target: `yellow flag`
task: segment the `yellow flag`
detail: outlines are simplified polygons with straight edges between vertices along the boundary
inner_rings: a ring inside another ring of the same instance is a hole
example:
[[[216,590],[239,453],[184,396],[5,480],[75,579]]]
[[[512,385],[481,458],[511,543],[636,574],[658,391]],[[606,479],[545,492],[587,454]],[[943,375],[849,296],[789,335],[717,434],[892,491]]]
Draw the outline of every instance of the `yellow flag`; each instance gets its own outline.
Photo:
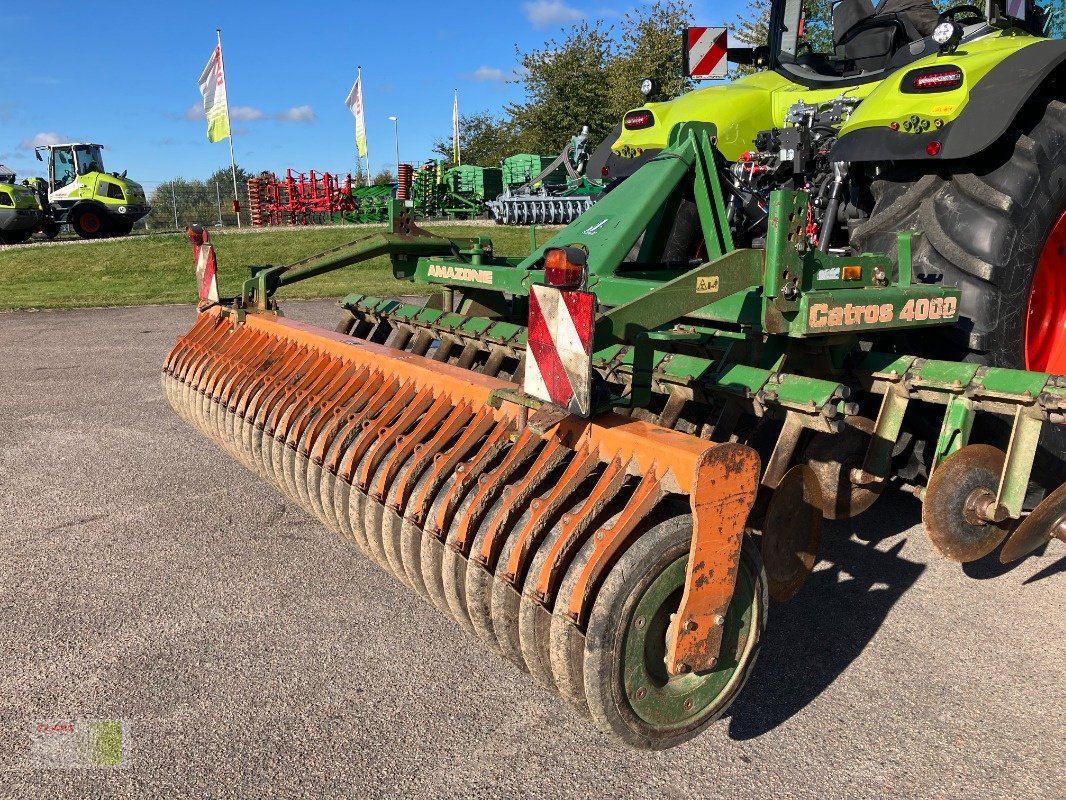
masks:
[[[199,86],[204,102],[205,115],[208,122],[208,139],[212,144],[230,136],[230,127],[221,46],[217,46],[199,80]]]

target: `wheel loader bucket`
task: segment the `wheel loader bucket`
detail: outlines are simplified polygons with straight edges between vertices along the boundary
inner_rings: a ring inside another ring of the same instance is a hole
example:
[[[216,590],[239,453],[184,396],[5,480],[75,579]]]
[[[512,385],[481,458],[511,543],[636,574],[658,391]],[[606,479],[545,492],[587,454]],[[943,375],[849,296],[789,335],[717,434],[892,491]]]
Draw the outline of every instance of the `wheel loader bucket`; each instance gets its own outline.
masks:
[[[765,613],[765,579],[745,554],[744,528],[759,482],[759,457],[747,446],[712,442],[612,413],[585,419],[562,414],[544,430],[527,422],[528,408],[499,398],[520,388],[507,381],[421,356],[264,313],[241,314],[217,307],[200,314],[193,328],[178,340],[167,359],[161,380],[167,399],[181,416],[332,529],[353,540],[364,553],[546,685],[590,712],[599,724],[637,747],[664,747],[692,736],[717,717],[736,695],[753,661]]]

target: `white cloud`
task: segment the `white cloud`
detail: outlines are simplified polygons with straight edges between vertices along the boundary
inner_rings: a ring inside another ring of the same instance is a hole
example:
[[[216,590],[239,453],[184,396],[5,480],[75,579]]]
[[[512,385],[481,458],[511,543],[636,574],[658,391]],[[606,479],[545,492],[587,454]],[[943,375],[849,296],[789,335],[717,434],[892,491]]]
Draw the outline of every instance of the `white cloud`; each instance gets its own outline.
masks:
[[[39,132],[31,138],[22,140],[20,147],[25,149],[29,149],[62,143],[70,140],[65,137],[55,132]]]
[[[534,2],[524,2],[522,8],[530,22],[537,28],[544,28],[574,22],[585,18],[585,14],[579,10],[568,6],[560,0],[534,0]]]
[[[312,106],[306,105],[293,107],[275,116],[278,121],[285,122],[310,123],[316,121],[316,115]]]
[[[201,103],[194,103],[184,112],[183,117],[185,120],[192,121],[198,121],[204,118],[204,111]]]
[[[501,69],[482,65],[467,75],[471,79],[478,82],[502,82],[508,79],[509,76]]]
[[[235,106],[230,108],[230,119],[238,121],[253,121],[262,119],[265,115],[263,111],[257,108],[249,106]]]

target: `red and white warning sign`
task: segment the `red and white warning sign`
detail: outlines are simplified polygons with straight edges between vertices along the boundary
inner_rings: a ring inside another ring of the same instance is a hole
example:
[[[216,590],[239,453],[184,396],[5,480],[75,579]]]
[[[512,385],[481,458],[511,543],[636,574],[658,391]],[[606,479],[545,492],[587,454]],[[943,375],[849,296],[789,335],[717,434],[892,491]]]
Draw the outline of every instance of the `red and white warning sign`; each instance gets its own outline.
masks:
[[[683,49],[685,73],[692,78],[701,79],[721,79],[727,77],[728,67],[727,61],[728,43],[727,29],[723,27],[688,27],[684,33],[684,45]]]
[[[589,292],[562,290],[551,286],[533,285],[529,298],[527,353],[523,388],[526,393],[564,408],[574,414],[588,417],[591,413],[591,386],[592,376],[591,349],[595,303],[595,295]]]
[[[186,229],[186,233],[193,247],[195,266],[199,291],[200,306],[217,303],[219,299],[217,284],[217,263],[213,248],[209,243],[209,234],[199,226],[191,226]]]

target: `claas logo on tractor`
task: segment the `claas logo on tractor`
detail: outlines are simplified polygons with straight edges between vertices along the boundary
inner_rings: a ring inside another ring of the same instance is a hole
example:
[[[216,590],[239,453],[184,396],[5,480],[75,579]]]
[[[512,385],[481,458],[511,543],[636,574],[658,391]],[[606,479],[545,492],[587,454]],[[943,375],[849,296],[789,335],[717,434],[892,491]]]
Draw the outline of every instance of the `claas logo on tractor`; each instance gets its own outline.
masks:
[[[577,246],[547,250],[545,258],[545,279],[548,285],[532,285],[529,297],[529,308],[526,369],[523,386],[524,391],[537,398],[559,406],[582,417],[588,417],[592,412],[591,396],[592,376],[592,342],[596,299],[594,294],[580,289],[586,281],[587,254]]]

